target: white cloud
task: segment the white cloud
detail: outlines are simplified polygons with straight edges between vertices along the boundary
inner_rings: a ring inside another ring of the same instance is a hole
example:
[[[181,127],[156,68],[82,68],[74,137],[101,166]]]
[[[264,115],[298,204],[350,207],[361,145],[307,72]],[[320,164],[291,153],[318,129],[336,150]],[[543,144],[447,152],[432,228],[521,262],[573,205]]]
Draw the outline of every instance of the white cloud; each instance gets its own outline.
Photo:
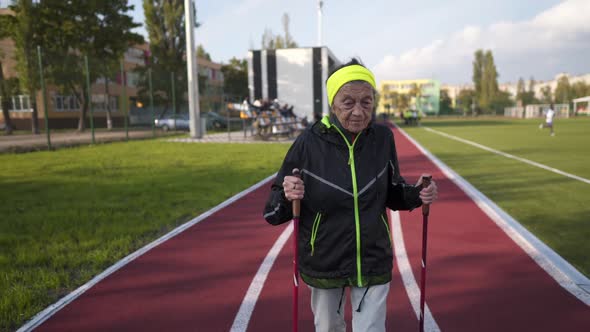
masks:
[[[387,55],[373,68],[378,79],[405,79],[431,77],[437,78],[445,82],[457,83],[470,81],[473,53],[480,48],[493,50],[499,72],[505,78],[514,80],[515,77],[533,75],[540,77],[552,76],[561,71],[570,70],[590,71],[589,65],[586,59],[590,58],[590,21],[587,16],[590,11],[590,0],[567,0],[539,14],[530,20],[517,22],[499,22],[486,27],[468,26],[444,39],[435,41],[424,47],[409,50],[399,55]]]

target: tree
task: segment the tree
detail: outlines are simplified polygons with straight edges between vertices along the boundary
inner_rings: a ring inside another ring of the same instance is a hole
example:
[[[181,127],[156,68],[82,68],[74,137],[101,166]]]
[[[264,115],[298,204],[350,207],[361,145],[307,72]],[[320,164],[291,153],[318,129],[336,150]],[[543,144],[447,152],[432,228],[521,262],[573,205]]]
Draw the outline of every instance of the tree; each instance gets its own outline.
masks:
[[[152,83],[154,94],[154,104],[165,106],[164,113],[171,105],[171,88],[170,77],[173,72],[175,76],[175,87],[177,91],[188,91],[186,55],[186,47],[184,9],[184,0],[143,0],[146,28],[148,33],[151,53],[146,67],[137,70],[140,75],[139,86],[139,95],[141,100],[147,102],[149,95],[148,69],[152,69]],[[180,109],[182,98],[176,98],[176,109]],[[199,27],[200,23],[196,22],[195,27]],[[193,9],[195,13],[196,19],[196,9]]]
[[[485,54],[483,50],[476,50],[473,63],[473,76],[472,76],[475,88],[475,94],[479,109],[486,112],[492,112],[497,110],[492,109],[492,104],[495,104],[495,100],[498,96],[499,91],[498,84],[498,73],[495,65],[493,56],[490,50],[485,51]]]
[[[525,87],[525,83],[522,77],[520,77],[517,83],[516,96],[516,100],[522,102],[524,107],[524,103],[523,101],[524,95],[526,92]]]
[[[31,119],[31,129],[33,134],[39,134],[38,119],[38,109],[36,101],[37,92],[39,88],[38,65],[36,59],[36,42],[35,35],[40,32],[38,28],[38,5],[34,5],[31,0],[18,0],[11,8],[15,14],[14,16],[4,16],[5,21],[2,25],[8,23],[7,20],[12,21],[5,26],[5,33],[15,42],[15,57],[17,62],[16,69],[19,75],[19,81],[21,86],[21,90],[29,95],[32,110]]]
[[[224,76],[224,94],[238,98],[242,98],[247,97],[249,93],[248,88],[248,78],[247,61],[244,59],[239,59],[235,58],[230,59],[229,63],[222,66],[221,70]]]
[[[284,32],[284,48],[292,48],[297,47],[297,43],[293,40],[292,36],[290,35],[289,28],[290,19],[288,13],[284,13],[282,17],[282,20]]]
[[[516,100],[521,102],[523,107],[524,106],[537,103],[539,101],[535,97],[534,91],[535,81],[531,76],[531,80],[529,81],[529,85],[528,92],[525,88],[525,82],[521,76],[517,84],[517,91]]]
[[[45,0],[36,5],[37,12],[34,37],[36,43],[42,46],[44,54],[44,69],[46,73],[47,80],[55,85],[61,93],[72,95],[81,109],[78,124],[78,130],[82,132],[85,128],[86,113],[92,101],[88,97],[84,56],[88,56],[89,64],[89,81],[94,82],[103,75],[109,76],[119,59],[130,43],[142,40],[135,34],[130,32],[131,28],[137,26],[126,13],[134,7],[127,5],[126,1],[121,0],[97,1],[71,0],[66,3],[56,0]]]
[[[514,106],[514,103],[509,92],[503,91],[498,91],[498,92],[495,97],[492,101],[490,105],[491,109],[496,110],[496,112],[498,112],[504,109],[504,108]]]
[[[443,114],[449,114],[453,112],[452,103],[452,101],[448,93],[448,89],[441,89],[440,92],[439,102],[440,106],[440,113]]]
[[[571,91],[572,99],[590,96],[590,85],[585,83],[584,81],[578,81],[571,85]]]
[[[569,105],[571,98],[571,88],[568,77],[564,75],[558,79],[558,80],[556,88],[554,94],[555,102],[558,103],[568,103]]]
[[[279,35],[275,36],[270,28],[266,28],[262,36],[262,49],[274,49],[291,48],[299,46],[293,39],[289,31],[289,25],[290,21],[288,13],[284,13],[282,17],[282,21],[284,32],[284,36]]]
[[[494,59],[491,51],[489,50],[485,52],[484,61],[484,67],[482,75],[481,88],[481,93],[479,96],[479,105],[482,110],[489,112],[495,111],[492,107],[499,91],[497,79],[498,79],[498,75],[494,61]]]
[[[414,98],[414,100],[415,102],[413,107],[418,110],[420,110],[422,93],[420,86],[417,84],[413,84],[412,87],[408,93],[408,96]]]
[[[468,113],[471,109],[471,111],[475,111],[476,94],[475,90],[471,89],[461,89],[457,97],[457,107],[462,109],[464,115]]]
[[[539,100],[543,103],[548,104],[554,103],[553,102],[551,87],[550,86],[545,86],[541,88],[541,100]]]
[[[205,50],[202,44],[200,44],[197,46],[196,53],[198,58],[202,58],[211,61],[211,57],[209,53]]]
[[[127,12],[133,10],[133,6],[128,5],[126,0],[104,0],[95,3],[96,37],[88,49],[88,55],[99,63],[105,83],[105,101],[107,121],[107,129],[112,130],[111,108],[109,100],[110,96],[109,85],[111,79],[118,73],[120,66],[120,61],[127,49],[133,45],[143,43],[144,41],[141,35],[131,32],[133,28],[141,25],[133,22],[131,17],[126,15]],[[125,82],[124,78],[121,78],[121,84]],[[118,36],[114,39],[112,36]]]
[[[2,108],[3,118],[4,116],[5,127],[4,127],[6,135],[11,135],[13,131],[13,127],[11,119],[9,110],[10,106],[10,96],[12,95],[9,91],[9,80],[4,77],[3,66],[2,62],[4,55],[0,49],[0,95],[1,101],[0,108]],[[4,38],[9,37],[9,25],[13,22],[11,17],[5,16],[0,16],[0,39]]]
[[[482,82],[484,66],[484,55],[483,50],[476,50],[473,63],[473,73],[472,77],[475,89],[475,94],[479,97],[482,93]]]
[[[10,106],[10,98],[12,94],[10,90],[10,80],[5,78],[3,72],[3,67],[2,62],[0,56],[0,97],[1,101],[0,108],[2,108],[2,113],[4,118],[5,126],[5,132],[7,135],[11,135],[13,131],[13,127],[9,112]]]

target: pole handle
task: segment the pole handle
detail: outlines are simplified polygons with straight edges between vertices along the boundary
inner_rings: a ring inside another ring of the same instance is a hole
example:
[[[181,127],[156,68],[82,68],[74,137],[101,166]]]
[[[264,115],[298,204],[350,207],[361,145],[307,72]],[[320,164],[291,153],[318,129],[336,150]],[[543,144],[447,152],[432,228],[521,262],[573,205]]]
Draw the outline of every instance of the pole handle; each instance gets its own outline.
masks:
[[[295,218],[299,218],[300,214],[300,200],[293,200],[292,203],[292,207],[293,217]],[[295,168],[292,172],[293,176],[300,178],[300,173],[299,169]]]
[[[422,188],[424,188],[428,187],[431,183],[432,176],[423,176],[422,179]],[[423,215],[429,215],[429,204],[424,204],[423,203],[422,208]]]

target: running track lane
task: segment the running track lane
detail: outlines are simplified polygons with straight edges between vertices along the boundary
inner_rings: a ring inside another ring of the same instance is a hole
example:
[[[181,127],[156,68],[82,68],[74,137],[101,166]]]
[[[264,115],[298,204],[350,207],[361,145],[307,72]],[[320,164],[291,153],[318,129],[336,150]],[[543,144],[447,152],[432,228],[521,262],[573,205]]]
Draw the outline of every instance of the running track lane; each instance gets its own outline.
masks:
[[[269,227],[261,218],[261,209],[269,191],[266,185],[234,203],[138,258],[102,281],[43,323],[36,331],[228,331],[252,279],[267,253],[285,227]],[[430,171],[437,180],[442,196],[432,208],[429,232],[429,244],[427,302],[442,331],[586,331],[590,325],[590,309],[561,288],[517,246],[451,181],[401,135],[395,134],[403,174],[412,183],[423,171]],[[291,244],[289,240],[279,255],[269,275],[253,313],[248,331],[288,331],[291,326]],[[394,276],[388,301],[388,331],[416,331],[417,322],[406,295],[395,263]],[[419,277],[421,228],[421,215],[419,209],[410,213],[402,212],[401,216],[407,250],[414,269],[414,275]],[[309,292],[303,283],[300,287],[300,331],[312,331],[312,319],[309,307]],[[347,317],[351,310],[348,302]]]
[[[564,289],[542,269],[518,246],[453,182],[445,177],[437,167],[398,131],[394,130],[402,174],[413,182],[424,172],[431,172],[439,188],[439,200],[431,207],[429,223],[427,269],[427,302],[435,319],[442,331],[537,331],[590,331],[590,308]],[[416,278],[420,275],[422,225],[421,209],[400,213],[407,252]]]
[[[267,198],[269,186],[265,185],[241,199],[146,253],[100,282],[38,327],[37,331],[229,331],[239,307],[251,281],[267,253],[285,227],[271,227],[262,218],[262,204]],[[284,282],[290,286],[290,278]]]

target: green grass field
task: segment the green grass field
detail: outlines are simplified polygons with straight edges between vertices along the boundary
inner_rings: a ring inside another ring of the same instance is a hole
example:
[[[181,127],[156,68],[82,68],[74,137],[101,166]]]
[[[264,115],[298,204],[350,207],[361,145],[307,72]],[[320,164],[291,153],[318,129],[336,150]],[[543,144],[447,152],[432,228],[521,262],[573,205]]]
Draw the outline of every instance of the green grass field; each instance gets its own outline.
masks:
[[[442,136],[423,129],[426,127],[462,138],[584,178],[590,179],[590,118],[557,119],[555,123],[555,137],[550,137],[548,129],[540,130],[538,126],[542,120],[513,120],[495,118],[482,120],[476,119],[453,119],[427,120],[422,122],[422,127],[402,127],[407,133],[501,207],[584,274],[590,276],[590,203],[590,185],[586,183],[486,151]]]
[[[148,140],[23,154],[0,154],[0,273],[0,331],[14,330],[35,314],[87,281],[123,257],[244,189],[277,171],[289,146],[285,144],[187,144]]]

